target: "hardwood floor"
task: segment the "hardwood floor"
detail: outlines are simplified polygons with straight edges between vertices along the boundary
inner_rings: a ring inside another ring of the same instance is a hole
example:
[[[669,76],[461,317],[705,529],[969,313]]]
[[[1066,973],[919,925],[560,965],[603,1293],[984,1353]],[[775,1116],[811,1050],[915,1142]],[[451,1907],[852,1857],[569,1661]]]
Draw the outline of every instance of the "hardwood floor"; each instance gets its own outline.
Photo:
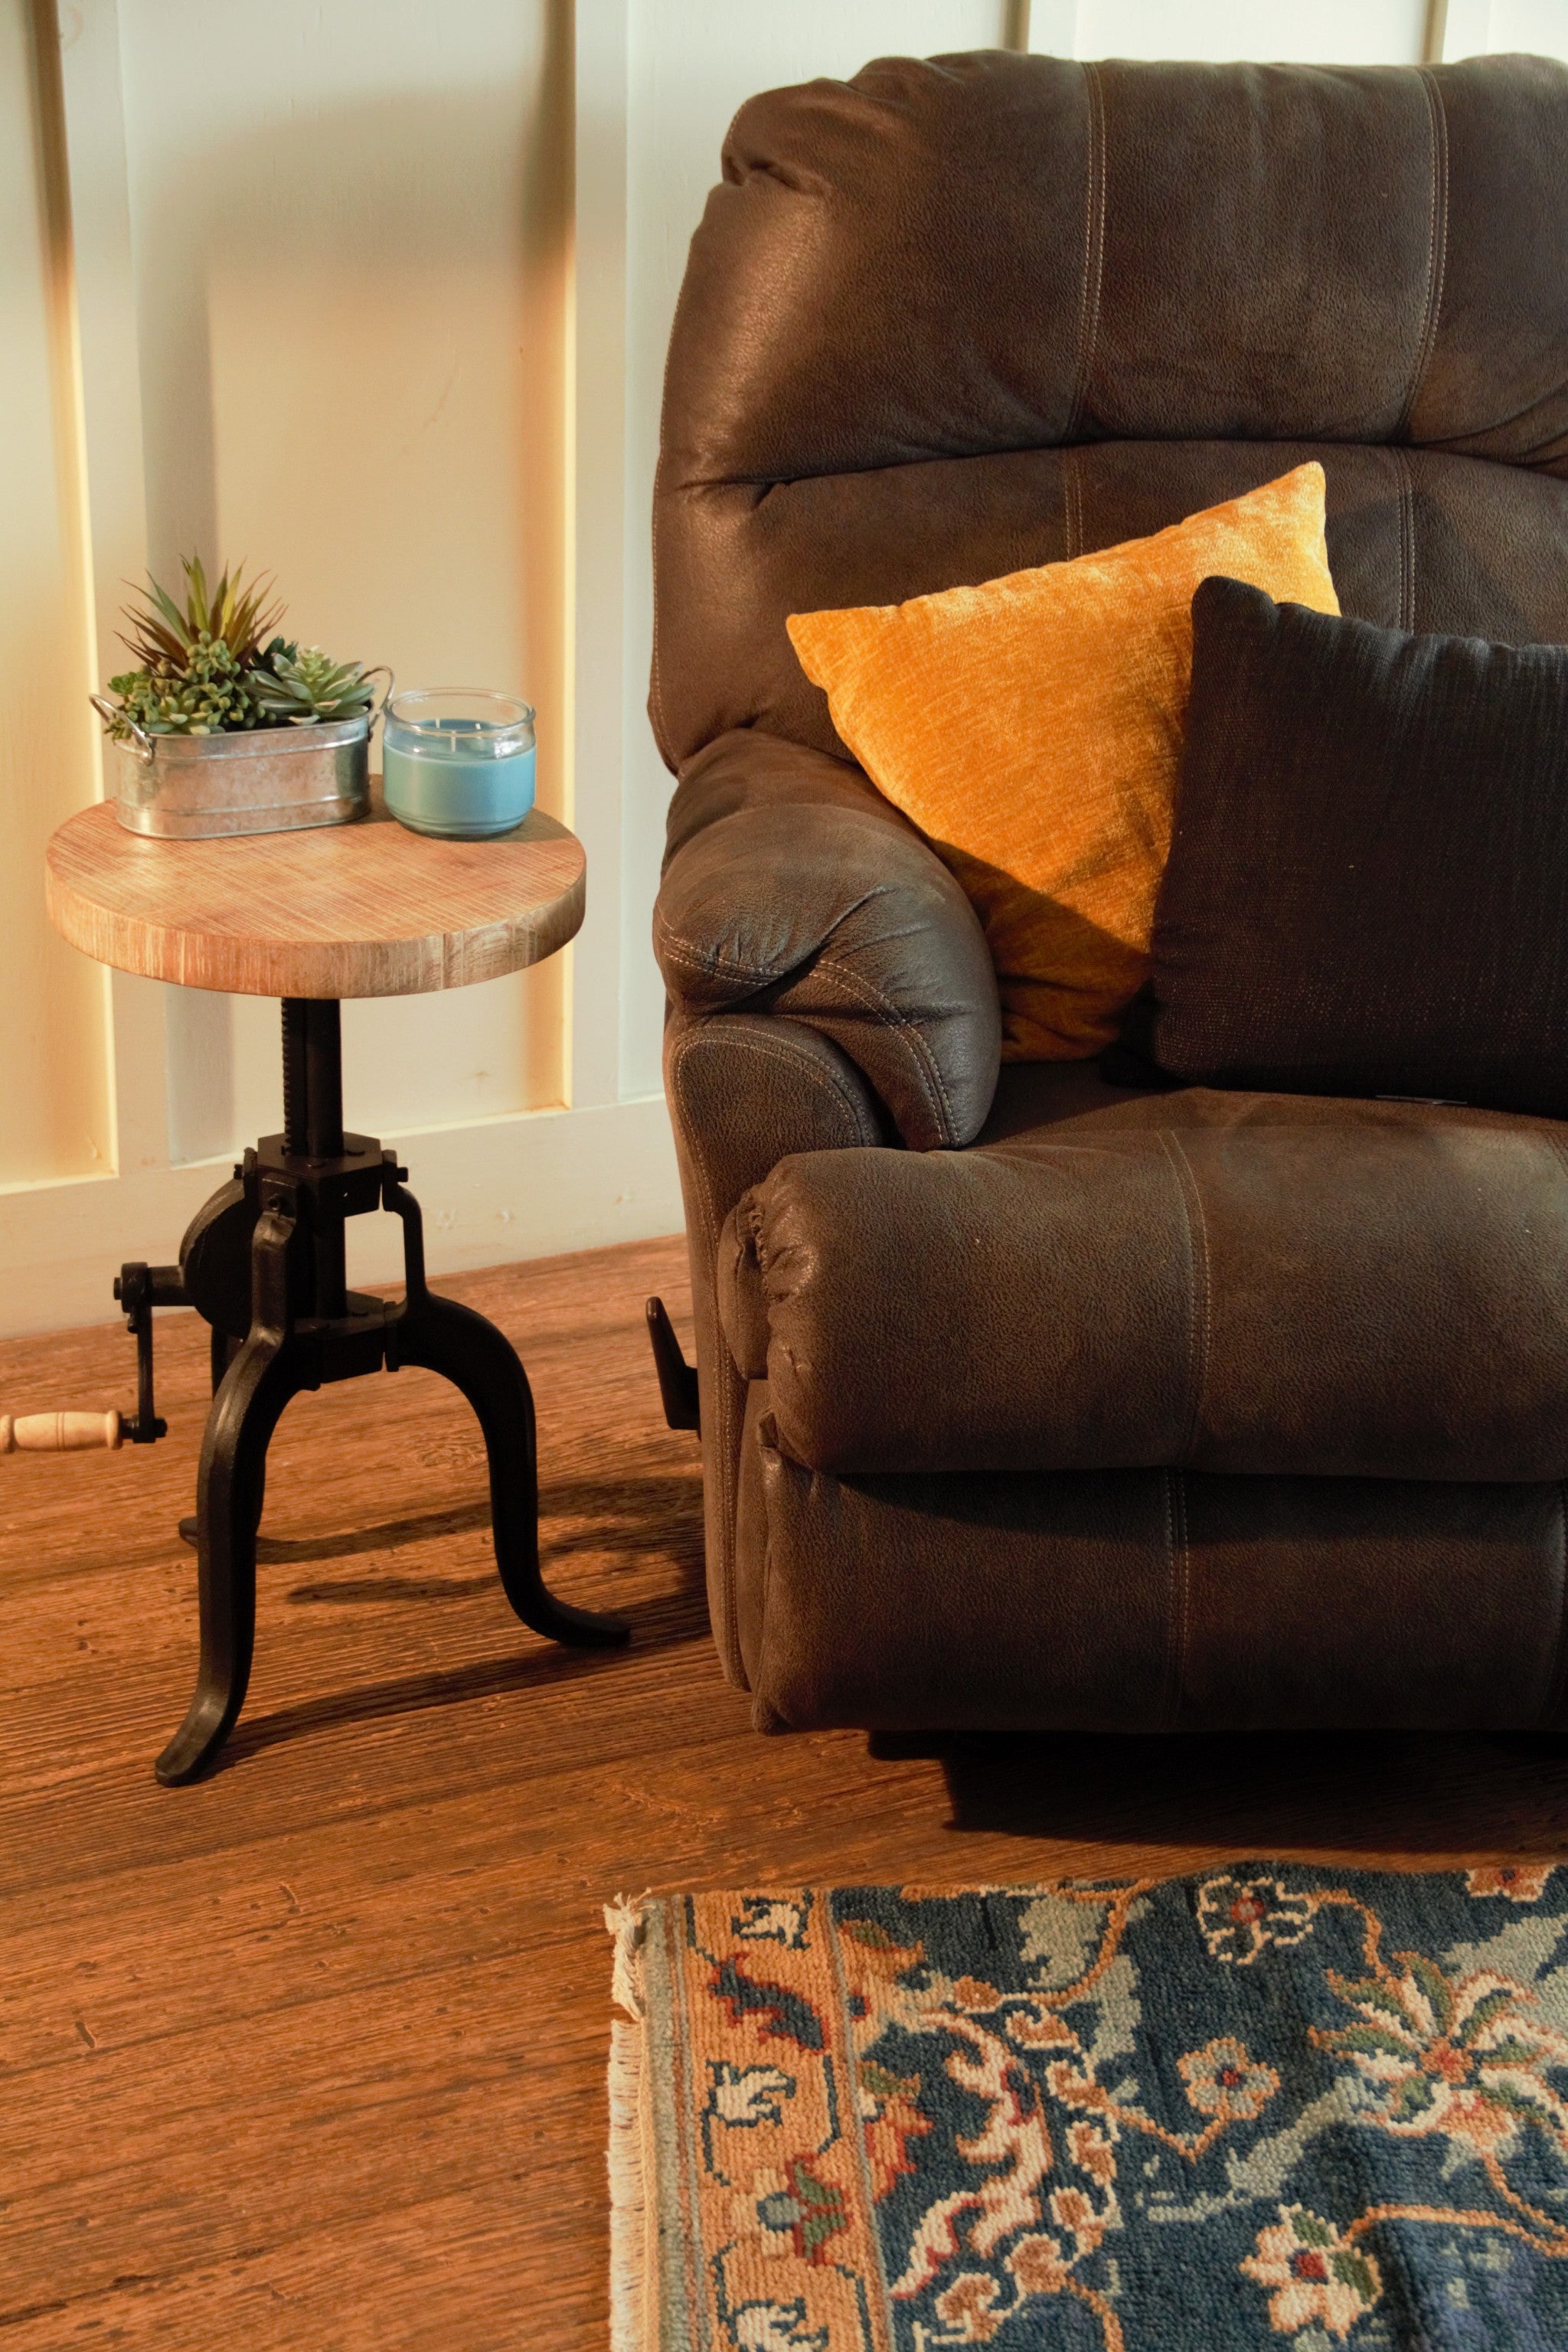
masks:
[[[1237,1853],[1409,1863],[1560,1851],[1568,1843],[1568,1762],[1528,1739],[870,1741],[854,1733],[763,1739],[718,1672],[705,1630],[696,1441],[664,1430],[641,1321],[644,1294],[659,1288],[682,1323],[685,1253],[672,1241],[509,1268],[441,1286],[495,1317],[522,1349],[540,1404],[547,1573],[564,1598],[626,1610],[637,1628],[629,1654],[557,1652],[511,1619],[489,1568],[480,1445],[458,1398],[426,1373],[348,1383],[291,1406],[272,1450],[256,1674],[246,1715],[220,1770],[199,1787],[158,1789],[150,1762],[183,1712],[194,1667],[194,1560],[174,1532],[190,1497],[206,1390],[204,1332],[193,1316],[160,1317],[160,1399],[173,1434],[153,1450],[0,1461],[0,2345],[8,2352],[81,2346],[302,2352],[598,2352],[605,2338],[605,2094],[609,1968],[599,1907],[617,1892],[785,1879],[980,1878],[1194,1866]],[[132,1348],[114,1327],[0,1347],[0,1410],[127,1401]]]

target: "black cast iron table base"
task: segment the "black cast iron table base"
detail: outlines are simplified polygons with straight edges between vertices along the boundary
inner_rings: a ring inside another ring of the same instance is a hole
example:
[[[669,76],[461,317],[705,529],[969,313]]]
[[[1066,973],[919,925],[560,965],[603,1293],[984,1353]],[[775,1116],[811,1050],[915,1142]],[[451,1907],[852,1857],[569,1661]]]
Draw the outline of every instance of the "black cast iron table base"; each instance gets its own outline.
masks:
[[[420,1212],[394,1154],[342,1128],[340,1006],[335,1000],[283,1000],[284,1134],[265,1138],[197,1215],[182,1243],[180,1268],[127,1268],[125,1304],[133,1322],[153,1305],[193,1304],[211,1323],[214,1392],[200,1459],[195,1534],[198,1558],[200,1666],[187,1716],[153,1768],[163,1784],[187,1783],[209,1767],[236,1724],[246,1695],[254,1650],[257,1546],[268,1443],[286,1404],[299,1392],[378,1370],[421,1365],[453,1381],[477,1413],[487,1450],[496,1566],[511,1610],[531,1629],[570,1645],[612,1646],[629,1638],[626,1622],[562,1603],[543,1585],[539,1558],[535,1418],[530,1384],[515,1349],[497,1328],[473,1310],[429,1291],[426,1279]],[[392,1302],[348,1290],[345,1276],[345,1220],[381,1208],[402,1219],[405,1296]],[[147,1436],[162,1433],[152,1412],[150,1345],[140,1415]]]

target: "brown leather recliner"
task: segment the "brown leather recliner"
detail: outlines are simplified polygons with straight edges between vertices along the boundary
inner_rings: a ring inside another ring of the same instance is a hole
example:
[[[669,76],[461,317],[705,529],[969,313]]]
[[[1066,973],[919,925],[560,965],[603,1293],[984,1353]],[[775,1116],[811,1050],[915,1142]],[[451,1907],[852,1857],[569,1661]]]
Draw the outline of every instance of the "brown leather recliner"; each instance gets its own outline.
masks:
[[[753,100],[737,117],[690,258],[670,348],[656,504],[657,627],[650,713],[676,790],[655,940],[670,1001],[666,1063],[694,1273],[711,1615],[726,1671],[751,1687],[759,1727],[1557,1726],[1568,1719],[1563,1481],[1568,1475],[1568,1185],[1557,1128],[1465,1108],[1110,1086],[1094,1064],[999,1066],[998,997],[976,917],[946,866],[854,766],[785,638],[790,611],[899,600],[1142,536],[1318,457],[1327,468],[1330,553],[1344,611],[1388,625],[1522,642],[1568,639],[1568,70],[1521,57],[1419,70],[1106,64],[986,54],[905,61]]]

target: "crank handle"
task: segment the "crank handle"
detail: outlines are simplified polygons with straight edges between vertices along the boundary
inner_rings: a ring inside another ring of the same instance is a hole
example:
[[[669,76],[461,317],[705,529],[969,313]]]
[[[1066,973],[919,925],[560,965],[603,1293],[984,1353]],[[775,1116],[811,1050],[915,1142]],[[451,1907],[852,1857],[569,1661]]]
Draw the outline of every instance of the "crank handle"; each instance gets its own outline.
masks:
[[[100,1448],[117,1450],[122,1443],[121,1415],[116,1409],[104,1412],[64,1411],[22,1415],[0,1414],[0,1454],[20,1452],[70,1452]]]
[[[123,1421],[121,1435],[134,1444],[150,1444],[166,1434],[167,1423],[156,1414],[153,1396],[153,1308],[190,1304],[179,1266],[151,1266],[142,1261],[124,1264],[114,1284],[114,1295],[125,1313],[128,1328],[137,1342],[138,1401],[136,1413]]]

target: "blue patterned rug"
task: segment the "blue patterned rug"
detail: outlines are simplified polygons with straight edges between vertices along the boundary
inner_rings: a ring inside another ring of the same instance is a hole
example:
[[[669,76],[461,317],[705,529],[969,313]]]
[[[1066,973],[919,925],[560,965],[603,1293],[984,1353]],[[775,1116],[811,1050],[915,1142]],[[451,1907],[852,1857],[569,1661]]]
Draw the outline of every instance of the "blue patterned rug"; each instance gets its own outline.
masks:
[[[782,1888],[659,1898],[616,1911],[616,1997],[633,2022],[617,2025],[611,2068],[615,2352],[917,2352],[984,2345],[1001,2352],[1235,2352],[1263,2347],[1558,2352],[1568,2346],[1568,1871],[1515,1864],[1422,1875],[1239,1863],[1205,1875],[953,1891],[920,1887]]]

